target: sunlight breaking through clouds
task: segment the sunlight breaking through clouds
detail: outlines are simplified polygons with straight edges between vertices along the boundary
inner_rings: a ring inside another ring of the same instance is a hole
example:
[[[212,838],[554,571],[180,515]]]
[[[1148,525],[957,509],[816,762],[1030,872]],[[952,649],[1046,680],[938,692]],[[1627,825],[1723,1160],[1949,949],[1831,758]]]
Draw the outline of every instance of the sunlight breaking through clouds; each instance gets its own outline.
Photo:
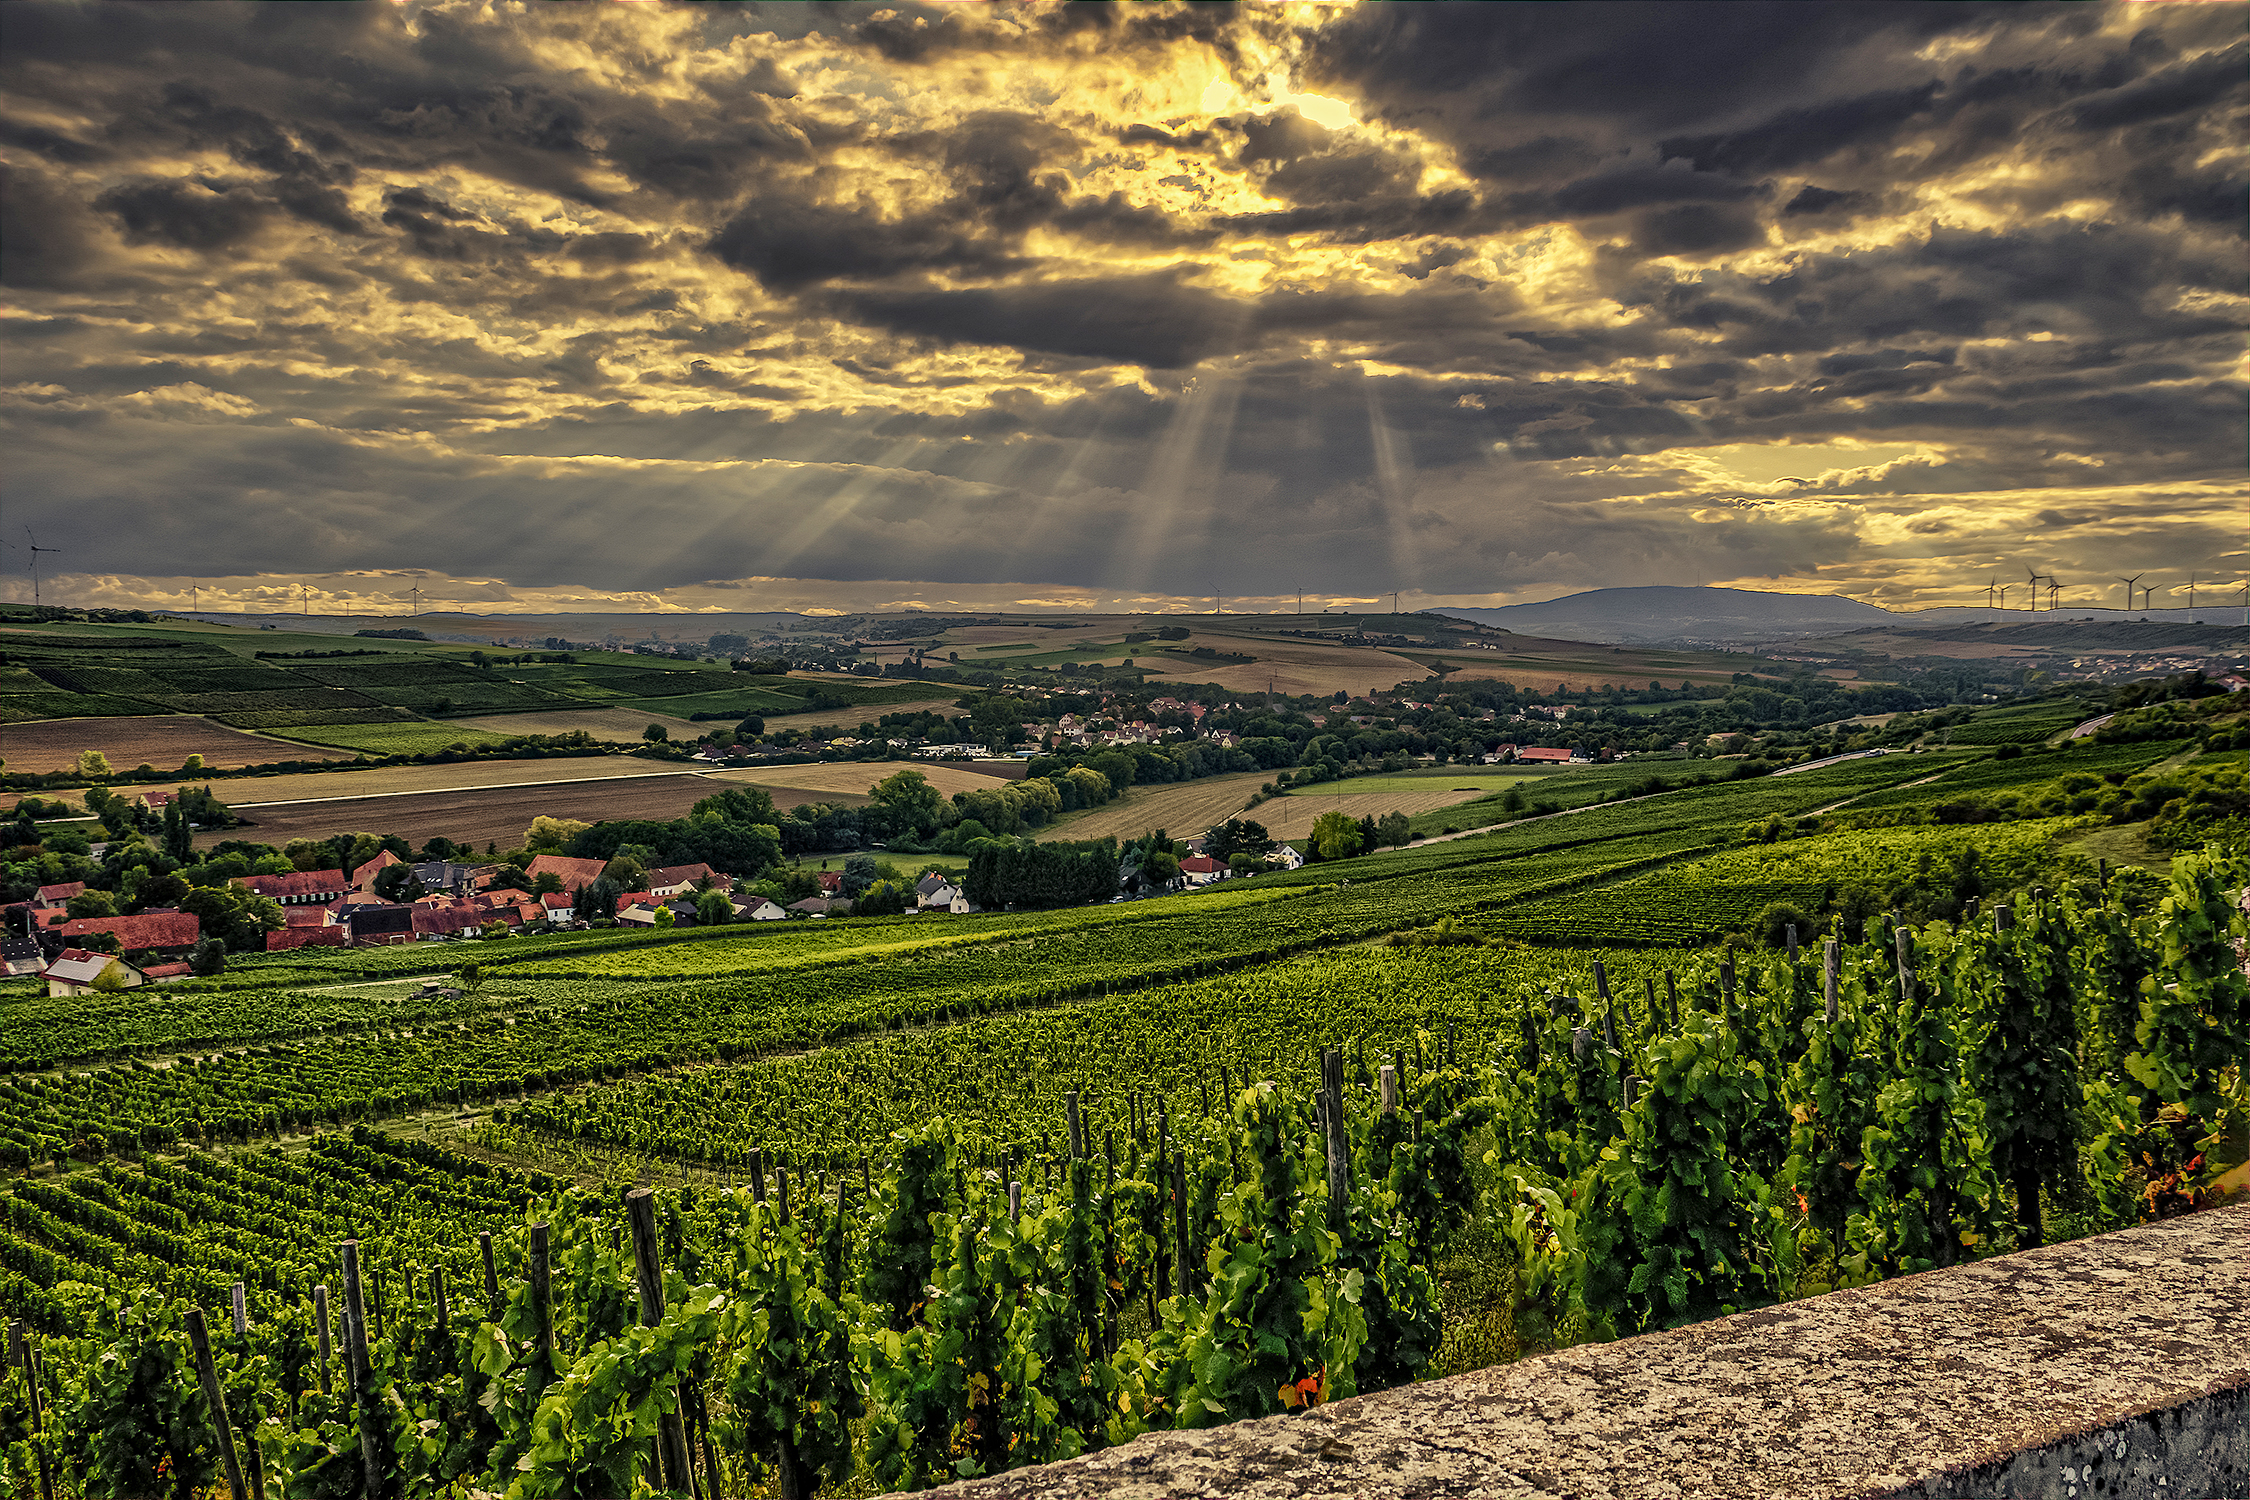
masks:
[[[1641,581],[1813,587],[1893,604],[1966,601],[2018,554],[2075,576],[2152,566],[2243,572],[2239,110],[2249,56],[2233,7],[1740,7],[744,5],[496,8],[455,0],[373,7],[20,3],[6,7],[0,86],[11,383],[0,390],[7,516],[59,549],[41,584],[90,603],[200,572],[247,600],[307,584],[356,600],[418,570],[523,600],[604,599],[718,609],[710,579],[768,579],[806,608],[890,600],[1291,599],[1296,591],[1476,604]],[[29,597],[26,554],[11,541],[0,594]]]

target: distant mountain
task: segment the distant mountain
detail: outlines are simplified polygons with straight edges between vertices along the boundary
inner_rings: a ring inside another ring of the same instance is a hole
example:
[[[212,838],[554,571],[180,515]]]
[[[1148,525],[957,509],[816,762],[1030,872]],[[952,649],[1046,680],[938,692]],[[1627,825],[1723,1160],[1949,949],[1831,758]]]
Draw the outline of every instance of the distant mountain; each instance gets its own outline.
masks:
[[[1841,597],[1702,587],[1653,586],[1594,590],[1540,603],[1486,608],[1447,608],[1428,611],[1518,633],[1603,643],[1648,642],[1679,639],[1701,642],[1747,642],[1797,634],[1814,634],[1899,622],[1900,617],[1876,606]]]

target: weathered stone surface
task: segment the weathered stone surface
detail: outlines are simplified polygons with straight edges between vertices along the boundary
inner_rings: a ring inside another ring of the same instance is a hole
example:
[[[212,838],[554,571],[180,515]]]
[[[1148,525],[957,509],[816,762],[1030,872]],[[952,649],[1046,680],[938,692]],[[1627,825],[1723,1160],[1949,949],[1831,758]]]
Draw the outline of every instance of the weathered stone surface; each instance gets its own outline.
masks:
[[[1158,1433],[1083,1459],[956,1485],[939,1492],[963,1500],[1177,1500],[1181,1497],[1277,1500],[1316,1496],[1603,1500],[1873,1500],[1884,1496],[2250,1496],[2250,1441],[2241,1422],[2250,1381],[2250,1204],[1592,1347],[1201,1433]]]

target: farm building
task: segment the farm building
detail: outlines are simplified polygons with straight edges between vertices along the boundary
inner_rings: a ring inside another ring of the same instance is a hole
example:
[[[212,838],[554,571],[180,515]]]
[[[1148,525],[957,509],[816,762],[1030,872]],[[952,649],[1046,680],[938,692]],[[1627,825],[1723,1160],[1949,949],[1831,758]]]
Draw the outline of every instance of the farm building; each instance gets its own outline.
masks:
[[[148,981],[140,968],[108,954],[67,947],[43,972],[49,997],[78,995],[104,988],[119,989],[140,987]]]
[[[539,854],[526,868],[526,873],[535,883],[542,874],[554,874],[565,890],[577,890],[589,885],[601,877],[605,868],[605,862],[599,859],[582,859],[550,854]]]
[[[286,874],[237,877],[232,884],[284,905],[324,904],[342,897],[350,888],[350,882],[340,869],[328,870],[298,871]]]
[[[35,894],[34,905],[42,909],[61,907],[71,899],[83,893],[86,888],[83,882],[68,882],[39,887]]]
[[[718,873],[705,863],[655,869],[648,872],[648,892],[659,897],[668,897],[694,891],[707,882],[716,882],[719,878]]]
[[[121,951],[144,950],[177,953],[192,949],[201,936],[199,918],[192,914],[175,911],[128,916],[85,918],[65,921],[56,930],[66,942],[93,934],[104,933],[114,936]]]

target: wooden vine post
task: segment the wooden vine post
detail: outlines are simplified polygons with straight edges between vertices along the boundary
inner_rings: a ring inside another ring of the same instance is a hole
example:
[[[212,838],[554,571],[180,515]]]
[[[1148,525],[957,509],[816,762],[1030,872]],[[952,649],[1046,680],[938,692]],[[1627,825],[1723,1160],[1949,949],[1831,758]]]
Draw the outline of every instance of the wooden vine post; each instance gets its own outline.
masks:
[[[346,1239],[339,1248],[344,1282],[343,1332],[347,1383],[352,1393],[361,1452],[363,1491],[368,1500],[386,1500],[385,1470],[382,1463],[379,1418],[374,1397],[368,1349],[367,1317],[359,1265],[359,1241]]]
[[[192,1307],[187,1311],[185,1321],[199,1380],[207,1403],[221,1466],[232,1500],[248,1500],[248,1493],[224,1399],[211,1352],[205,1318],[200,1307]]]
[[[640,1186],[625,1193],[625,1205],[632,1234],[641,1323],[652,1328],[663,1321],[665,1305],[663,1281],[654,1218],[653,1190]],[[662,1475],[671,1489],[697,1494],[678,1400],[673,1410],[660,1416],[657,1443]]]
[[[53,1487],[43,1430],[44,1413],[37,1375],[37,1366],[26,1332],[26,1325],[20,1320],[12,1320],[9,1327],[10,1361],[20,1372],[25,1384],[33,1447],[38,1467],[41,1500],[53,1500]]]
[[[1325,1049],[1321,1058],[1322,1094],[1322,1121],[1326,1137],[1327,1177],[1330,1227],[1340,1233],[1348,1215],[1351,1178],[1349,1146],[1343,1109],[1343,1057],[1340,1049]]]
[[[489,1231],[479,1231],[477,1238],[481,1258],[489,1318],[499,1320],[503,1310],[491,1235]]]
[[[551,1309],[551,1271],[548,1240],[549,1224],[539,1223],[526,1227],[526,1276],[532,1302],[535,1325],[535,1348],[539,1374],[538,1391],[542,1392],[555,1379],[554,1348]]]
[[[320,1387],[324,1396],[332,1392],[330,1364],[331,1354],[331,1323],[328,1287],[324,1284],[314,1287],[313,1294]]]

